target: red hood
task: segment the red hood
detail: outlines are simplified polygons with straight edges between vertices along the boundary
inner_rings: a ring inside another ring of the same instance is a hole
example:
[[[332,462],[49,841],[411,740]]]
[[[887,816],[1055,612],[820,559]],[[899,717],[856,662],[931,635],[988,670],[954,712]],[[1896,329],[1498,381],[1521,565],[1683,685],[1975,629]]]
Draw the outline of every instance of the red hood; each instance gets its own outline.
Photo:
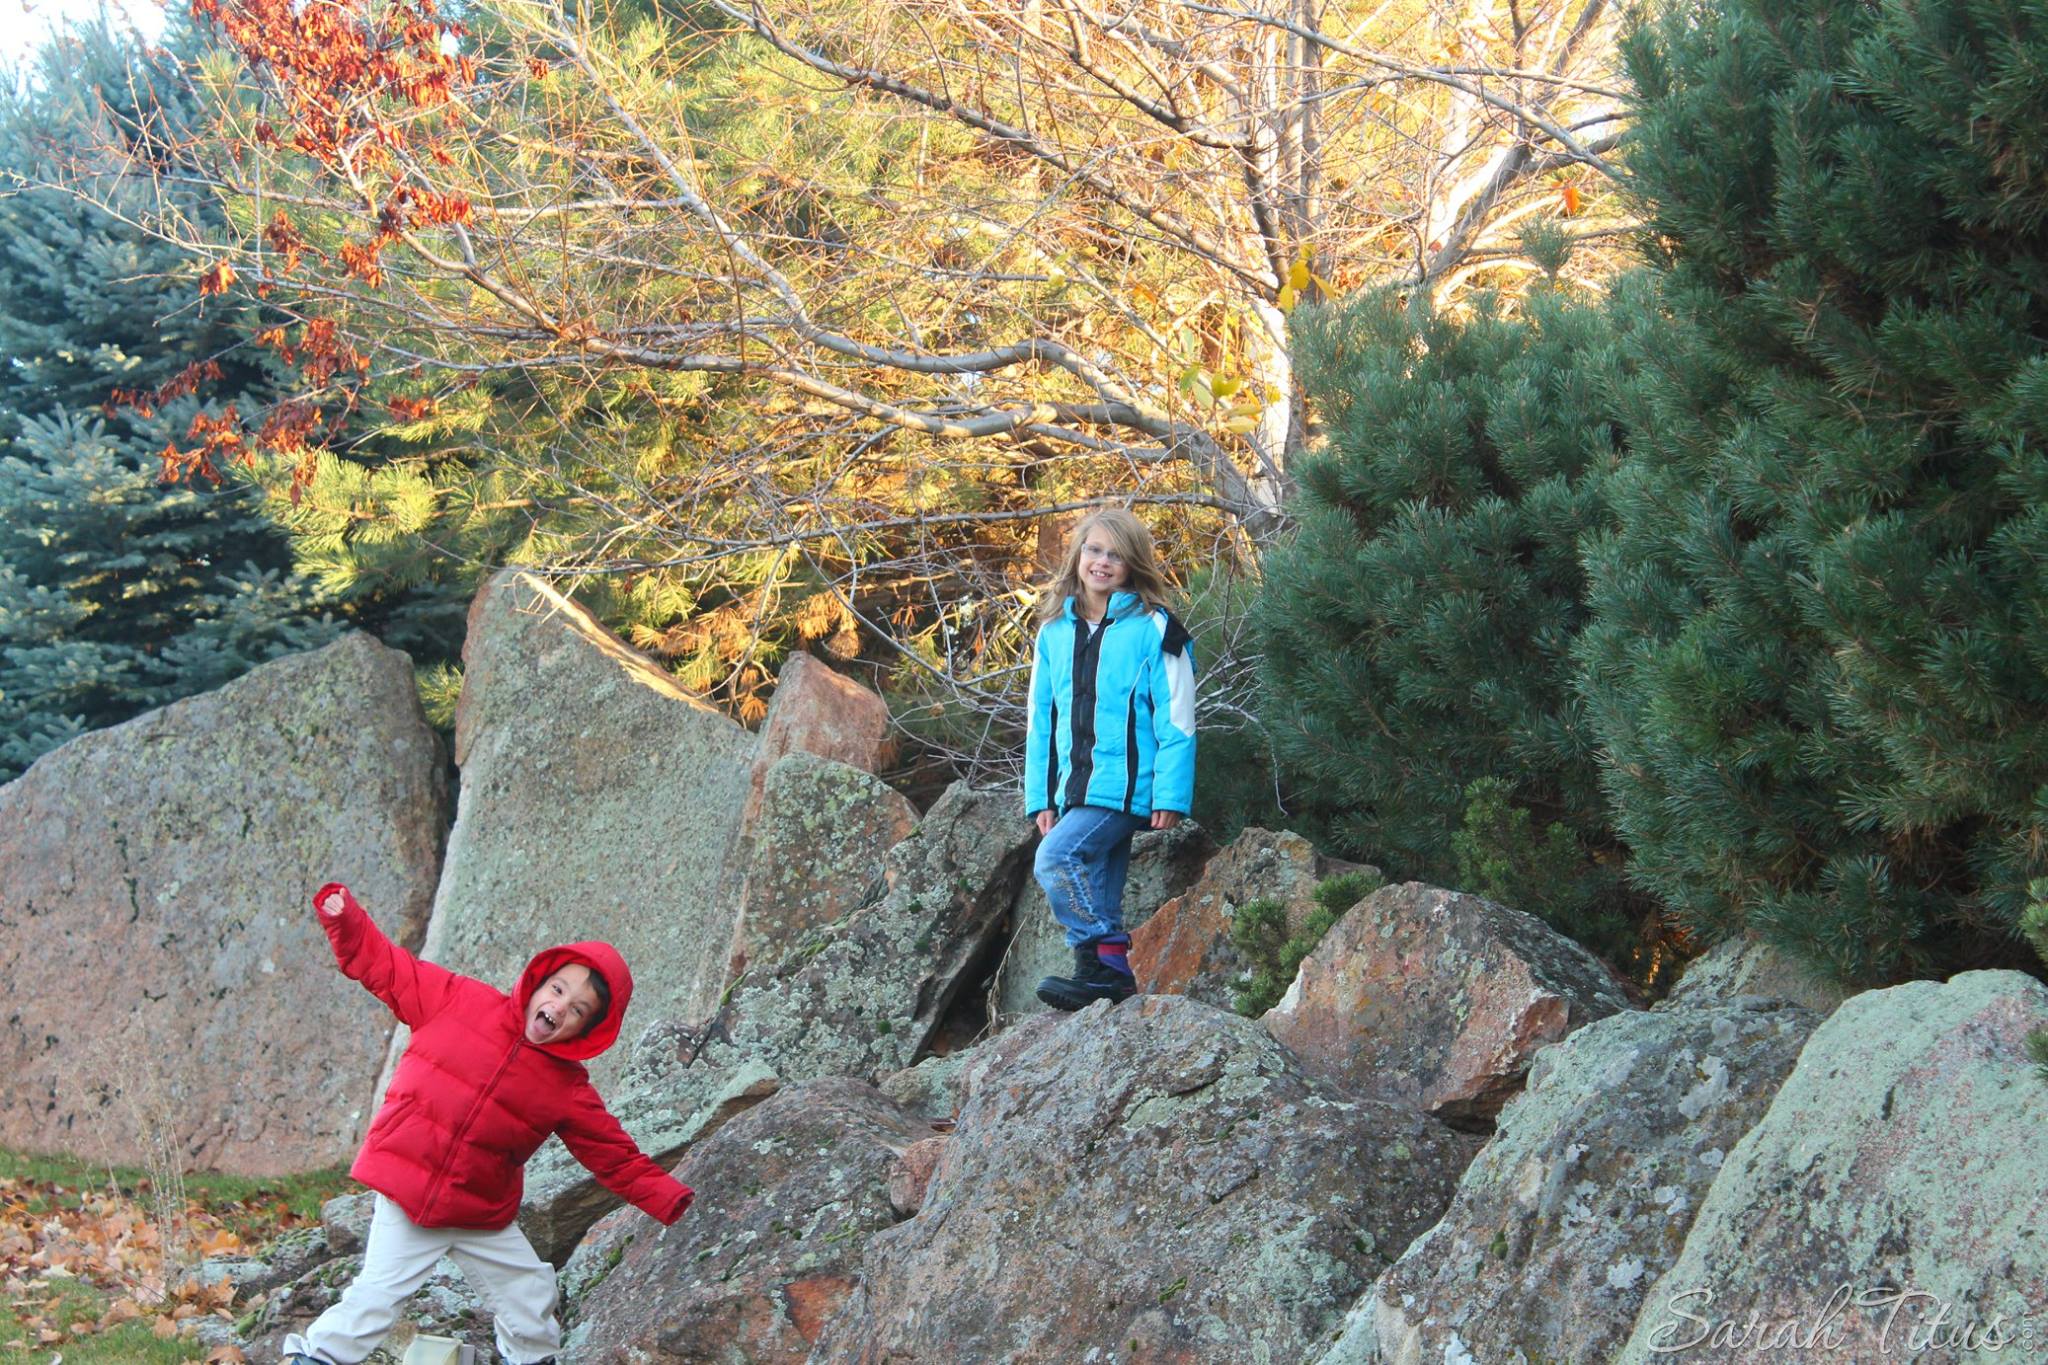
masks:
[[[584,1061],[603,1053],[616,1039],[632,995],[632,977],[621,954],[608,942],[590,941],[552,947],[537,954],[525,968],[512,995],[522,1026],[531,994],[556,971],[569,964],[582,964],[603,977],[610,990],[610,1006],[596,1026],[567,1042],[543,1044],[541,1050],[570,1061]]]

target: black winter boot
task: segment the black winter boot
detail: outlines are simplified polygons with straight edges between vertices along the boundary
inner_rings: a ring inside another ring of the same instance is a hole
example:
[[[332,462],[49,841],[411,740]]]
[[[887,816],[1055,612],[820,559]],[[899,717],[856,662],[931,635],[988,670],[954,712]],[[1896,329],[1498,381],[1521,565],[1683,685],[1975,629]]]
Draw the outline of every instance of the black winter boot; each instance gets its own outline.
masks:
[[[1121,1002],[1137,992],[1133,975],[1117,971],[1102,961],[1096,950],[1096,942],[1092,940],[1075,947],[1075,972],[1072,978],[1049,976],[1040,981],[1035,992],[1039,999],[1056,1010],[1067,1012],[1078,1011],[1099,1000]]]

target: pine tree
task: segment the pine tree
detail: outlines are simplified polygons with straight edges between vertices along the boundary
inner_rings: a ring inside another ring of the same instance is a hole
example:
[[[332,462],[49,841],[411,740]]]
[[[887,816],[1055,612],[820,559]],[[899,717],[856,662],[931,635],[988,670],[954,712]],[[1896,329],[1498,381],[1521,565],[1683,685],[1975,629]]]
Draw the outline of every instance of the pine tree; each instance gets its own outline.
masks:
[[[1587,543],[1595,616],[1579,646],[1605,778],[1636,877],[1709,937],[1747,928],[1849,980],[1879,980],[2013,958],[2029,879],[2048,869],[2048,141],[2048,10],[1969,0],[1898,3],[1722,1],[1681,6],[1632,37],[1627,58],[1642,99],[1633,158],[1669,323],[1616,398],[1636,447],[1607,490],[1616,525]]]
[[[337,632],[308,581],[292,575],[288,543],[262,516],[246,488],[161,487],[156,452],[185,430],[202,405],[189,394],[138,410],[107,406],[114,390],[157,391],[194,363],[215,362],[221,372],[206,409],[267,401],[272,377],[240,342],[245,320],[227,307],[200,307],[192,267],[136,227],[167,186],[146,176],[149,140],[175,130],[185,111],[168,57],[137,53],[102,24],[63,36],[43,55],[37,77],[0,102],[0,350],[10,361],[0,367],[0,781],[71,736],[225,682],[263,659],[321,643]],[[122,214],[117,217],[47,185],[82,170]],[[194,192],[174,207],[203,222],[211,205]]]
[[[1454,882],[1461,872],[1568,852],[1572,876],[1511,879],[1528,908],[1617,956],[1627,952],[1613,840],[1604,815],[1590,736],[1572,689],[1572,646],[1586,612],[1577,540],[1604,519],[1603,484],[1626,445],[1600,384],[1619,340],[1605,311],[1540,289],[1517,317],[1487,305],[1460,319],[1386,293],[1296,318],[1305,383],[1327,422],[1328,445],[1300,468],[1299,534],[1266,558],[1258,616],[1268,689],[1266,718],[1288,775],[1342,851],[1379,863],[1390,876]],[[1496,830],[1527,835],[1528,851],[1491,847]],[[1469,889],[1509,894],[1507,879]],[[1466,818],[1474,800],[1485,804],[1476,824]]]

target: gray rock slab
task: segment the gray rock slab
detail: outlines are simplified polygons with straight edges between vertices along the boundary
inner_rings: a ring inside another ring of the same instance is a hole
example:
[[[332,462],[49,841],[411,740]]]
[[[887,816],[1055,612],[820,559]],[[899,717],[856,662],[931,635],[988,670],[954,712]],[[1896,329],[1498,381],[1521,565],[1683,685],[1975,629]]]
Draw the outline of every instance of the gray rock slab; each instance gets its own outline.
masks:
[[[836,922],[886,894],[886,853],[918,824],[917,812],[908,800],[873,775],[853,766],[799,750],[783,756],[766,773],[760,803],[746,840],[747,859],[733,959],[735,973],[750,965],[773,966],[812,930]]]
[[[1525,1091],[1502,1110],[1497,1131],[1465,1173],[1449,1211],[1378,1282],[1322,1365],[1407,1365],[1463,1358],[1489,1361],[1610,1360],[1627,1337],[1649,1286],[1675,1261],[1688,1229],[1728,1153],[1764,1112],[1819,1020],[1810,1010],[1752,998],[1695,1010],[1621,1013],[1598,1020],[1536,1055]]]
[[[796,1084],[756,1107],[692,1149],[677,1175],[701,1193],[689,1214],[666,1230],[641,1219],[639,1235],[620,1247],[613,1266],[580,1294],[568,1361],[667,1360],[801,1362],[858,1281],[866,1241],[899,1219],[889,1200],[889,1181],[904,1154],[933,1133],[928,1123],[900,1108],[871,1086],[840,1078]],[[608,1241],[636,1213],[625,1209],[597,1229],[595,1240]]]
[[[715,1008],[726,978],[736,907],[721,890],[747,793],[754,740],[741,726],[688,694],[669,674],[604,630],[589,614],[536,575],[510,570],[493,578],[472,606],[455,742],[462,777],[458,810],[426,944],[426,957],[508,989],[534,953],[555,943],[604,939],[618,947],[635,975],[635,993],[625,1037],[663,1017],[702,1019]],[[623,1065],[622,1047],[588,1065],[601,1090]]]
[[[749,971],[705,1029],[651,1034],[606,1098],[644,1149],[666,1163],[768,1094],[797,1081],[836,1076],[874,1081],[924,1056],[963,993],[991,967],[997,933],[1023,874],[1029,828],[1014,818],[1012,793],[977,792],[957,783],[887,856],[884,898],[840,921],[815,929],[772,968]],[[552,1141],[530,1162],[522,1224],[549,1259],[565,1258],[588,1225],[608,1207],[609,1197]]]
[[[2048,988],[2018,972],[1981,971],[1858,994],[1843,1003],[1813,1035],[1765,1114],[1729,1154],[1703,1202],[1676,1261],[1651,1289],[1619,1361],[1635,1363],[1709,1350],[1715,1361],[1830,1361],[2004,1362],[2048,1359],[2048,1167],[2039,1144],[2048,1091],[2025,1052],[2025,1037],[2048,1024]]]
[[[1823,1016],[1832,1013],[1853,991],[1821,978],[1767,944],[1751,938],[1739,937],[1722,942],[1688,964],[1661,1008],[1685,1008],[1748,996],[1786,1001],[1810,1009]]]

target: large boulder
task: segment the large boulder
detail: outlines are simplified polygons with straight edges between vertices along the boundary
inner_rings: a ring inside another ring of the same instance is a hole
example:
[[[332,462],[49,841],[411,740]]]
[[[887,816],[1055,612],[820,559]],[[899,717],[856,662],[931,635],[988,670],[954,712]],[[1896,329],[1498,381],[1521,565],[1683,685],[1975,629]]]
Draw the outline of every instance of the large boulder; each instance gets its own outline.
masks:
[[[1006,1018],[1049,1010],[1035,995],[1036,983],[1048,974],[1071,975],[1074,958],[1037,878],[1027,875],[1012,915],[1013,932],[1000,968],[994,990],[996,1012]],[[1210,839],[1198,824],[1184,820],[1168,831],[1143,831],[1134,837],[1124,899],[1124,924],[1138,936],[1157,910],[1195,882],[1214,850]],[[1144,963],[1133,954],[1140,971]]]
[[[346,1163],[365,1125],[391,1025],[389,1014],[338,972],[309,902],[327,879],[348,879],[393,938],[416,947],[424,931],[448,815],[443,750],[421,713],[408,657],[355,633],[317,651],[276,660],[219,689],[80,737],[45,756],[0,792],[0,977],[12,985],[0,1032],[0,1145],[140,1165],[165,1148],[189,1164],[265,1175]]]
[[[910,1065],[928,1050],[956,1005],[977,1005],[970,991],[991,971],[999,926],[1023,873],[1030,831],[1014,819],[1013,797],[954,785],[886,858],[887,895],[845,919],[814,930],[772,968],[748,972],[707,1027],[674,1037],[650,1034],[607,1097],[642,1147],[666,1162],[780,1086],[831,1075],[874,1080]],[[522,1224],[546,1257],[562,1257],[611,1200],[552,1142],[531,1163]]]
[[[1098,1005],[1064,1020],[973,1089],[913,1218],[868,1238],[861,1286],[827,1328],[812,1361],[1295,1361],[1330,1334],[1354,1296],[1440,1215],[1476,1142],[1412,1111],[1372,1101],[1349,1101],[1308,1075],[1254,1023],[1177,996]]]
[[[617,945],[634,972],[636,993],[628,1031],[661,1017],[703,1018],[713,1012],[725,983],[736,906],[721,891],[747,793],[755,742],[741,726],[691,696],[670,675],[620,641],[536,574],[510,570],[493,578],[471,607],[455,752],[462,771],[459,806],[426,945],[428,958],[506,988],[536,951],[553,944],[600,937]],[[602,1087],[622,1065],[616,1049],[589,1066]]]
[[[1283,906],[1290,931],[1299,930],[1316,908],[1316,890],[1327,879],[1347,872],[1362,872],[1378,886],[1378,870],[1325,857],[1304,837],[1290,831],[1271,831],[1249,827],[1204,865],[1199,880],[1168,902],[1134,933],[1131,958],[1142,991],[1186,995],[1229,1010],[1251,967],[1230,939],[1237,908],[1254,901],[1271,900]]]
[[[1536,1053],[1593,1020],[1627,1008],[1621,986],[1597,959],[1532,916],[1475,897],[1411,882],[1381,889],[1350,909],[1304,962],[1286,997],[1263,1017],[1266,1028],[1312,1071],[1349,1090],[1414,1106],[1461,1126],[1484,1130],[1521,1084]]]
[[[1609,1361],[1628,1334],[1649,1287],[1671,1264],[1726,1155],[1763,1113],[1819,1020],[1810,1010],[1754,999],[1697,1010],[1620,1013],[1595,1022],[1537,1055],[1524,1092],[1501,1111],[1498,1131],[1466,1172],[1450,1209],[1378,1282],[1322,1365],[1412,1365],[1443,1360],[1530,1361],[1557,1358],[1567,1344],[1573,1359]]]
[[[865,1241],[899,1219],[888,1198],[891,1179],[905,1154],[933,1135],[931,1126],[858,1081],[822,1079],[793,1086],[740,1117],[694,1148],[676,1174],[700,1193],[681,1222],[664,1230],[633,1210],[621,1210],[592,1232],[591,1243],[605,1246],[610,1268],[581,1291],[565,1361],[583,1363],[658,1360],[801,1362],[858,1280]]]
[[[860,907],[880,899],[885,889],[886,854],[916,826],[917,814],[910,801],[865,770],[799,750],[785,755],[768,771],[759,808],[746,838],[747,860],[732,958],[734,975],[752,965],[771,967],[810,931],[839,920]]]
[[[1764,1116],[1728,1154],[1694,1221],[1677,1260],[1650,1291],[1619,1361],[1642,1362],[1702,1347],[1717,1361],[1777,1361],[1794,1358],[1867,1361],[1898,1358],[1940,1362],[2040,1359],[2048,1348],[2048,1240],[2040,1226],[2048,1202],[2048,1163],[2040,1155],[2043,1084],[2024,1048],[2028,1033],[2048,1026],[2048,988],[2016,972],[1969,972],[1943,983],[1919,982],[1852,996],[1814,1033]]]

